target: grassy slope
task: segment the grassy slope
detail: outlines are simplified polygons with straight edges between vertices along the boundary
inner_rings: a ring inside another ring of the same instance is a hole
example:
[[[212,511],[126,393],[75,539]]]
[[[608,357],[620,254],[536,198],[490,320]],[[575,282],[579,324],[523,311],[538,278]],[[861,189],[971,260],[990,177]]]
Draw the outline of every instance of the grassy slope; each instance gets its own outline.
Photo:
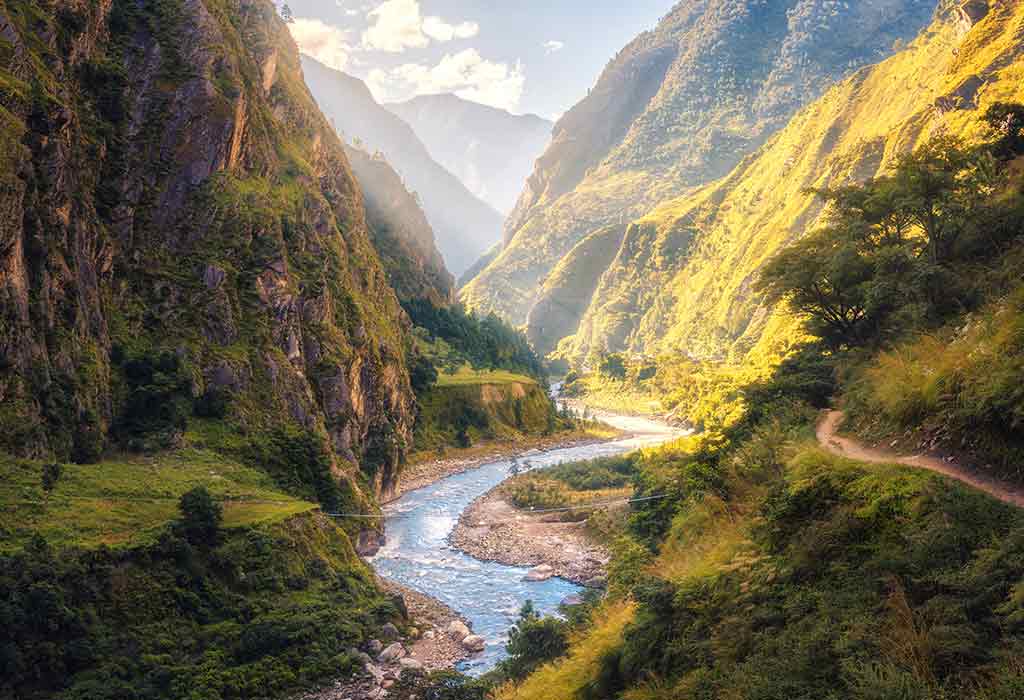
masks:
[[[663,581],[669,587],[633,589],[643,604],[637,609],[611,604],[594,617],[600,621],[574,644],[571,655],[542,669],[518,687],[506,687],[498,694],[501,700],[618,697],[639,700],[700,697],[789,698],[938,698],[955,687],[976,698],[1010,698],[1024,687],[1024,670],[1019,663],[1024,644],[1024,515],[985,496],[926,472],[895,466],[867,466],[832,457],[792,442],[783,471],[767,480],[750,478],[753,452],[738,452],[727,501],[711,495],[689,502],[677,513],[659,555],[645,568],[650,581]],[[619,695],[616,674],[624,674],[626,691]]]
[[[877,66],[860,71],[801,112],[757,154],[748,158],[729,176],[692,194],[665,203],[634,224],[617,261],[607,271],[576,337],[564,353],[581,358],[611,337],[626,338],[629,347],[651,353],[684,350],[699,357],[767,362],[777,360],[800,336],[792,320],[763,308],[750,290],[752,275],[785,244],[814,226],[821,206],[804,190],[869,177],[885,169],[894,157],[942,130],[969,137],[979,134],[978,114],[991,102],[1020,100],[1024,94],[1024,64],[1012,59],[1021,53],[1020,33],[1024,18],[1021,3],[1000,3],[962,39],[954,24],[940,21],[905,50]],[[988,81],[979,95],[979,108],[942,114],[933,106],[937,97],[947,95],[974,74]],[[629,251],[646,251],[641,259]]]
[[[320,507],[282,493],[265,473],[240,464],[208,450],[187,449],[178,452],[144,456],[126,456],[91,465],[64,465],[57,486],[48,494],[41,488],[41,463],[0,457],[0,503],[8,516],[0,527],[0,551],[21,548],[33,535],[42,535],[53,546],[94,547],[100,545],[131,547],[152,544],[168,524],[178,517],[178,498],[196,486],[205,486],[216,499],[224,501],[224,527],[243,528],[278,522]]]

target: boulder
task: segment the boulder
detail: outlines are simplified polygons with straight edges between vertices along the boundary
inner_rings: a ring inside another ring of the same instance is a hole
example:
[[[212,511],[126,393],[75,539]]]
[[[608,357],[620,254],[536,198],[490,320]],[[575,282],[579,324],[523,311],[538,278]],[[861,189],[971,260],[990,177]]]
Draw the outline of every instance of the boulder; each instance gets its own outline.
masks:
[[[378,661],[385,663],[391,663],[396,662],[403,658],[407,655],[407,652],[401,643],[395,642],[383,650],[378,657]]]
[[[400,660],[400,665],[403,670],[423,670],[424,666],[420,661],[412,658],[407,657]]]
[[[457,640],[461,640],[471,635],[471,631],[464,623],[459,620],[453,620],[446,629],[448,636]]]
[[[375,639],[371,639],[367,644],[367,649],[370,655],[377,656],[383,651],[384,647],[383,643],[379,640]]]
[[[584,601],[582,597],[575,594],[564,597],[559,605],[563,606],[570,607],[582,605]]]
[[[550,565],[542,564],[533,568],[524,576],[523,580],[526,581],[535,582],[546,581],[554,576],[554,570]]]
[[[381,636],[388,641],[394,641],[399,639],[401,635],[398,629],[394,624],[389,622],[383,625],[381,629]]]
[[[469,635],[462,640],[461,643],[464,649],[471,652],[482,652],[486,647],[486,641],[482,636],[476,635]]]

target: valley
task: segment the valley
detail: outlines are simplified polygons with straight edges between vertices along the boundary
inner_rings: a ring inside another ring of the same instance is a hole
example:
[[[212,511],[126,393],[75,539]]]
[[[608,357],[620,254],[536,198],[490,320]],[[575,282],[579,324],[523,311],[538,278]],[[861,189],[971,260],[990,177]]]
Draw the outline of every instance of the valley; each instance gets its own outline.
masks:
[[[696,0],[635,3],[245,0],[0,0],[0,699],[58,700],[1019,700],[1024,687],[1024,0]]]

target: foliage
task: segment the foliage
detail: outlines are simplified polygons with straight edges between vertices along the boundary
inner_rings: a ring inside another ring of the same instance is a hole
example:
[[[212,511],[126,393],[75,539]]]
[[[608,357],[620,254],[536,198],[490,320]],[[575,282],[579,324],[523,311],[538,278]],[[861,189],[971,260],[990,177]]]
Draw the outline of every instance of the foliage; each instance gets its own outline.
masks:
[[[63,469],[59,463],[51,462],[43,464],[42,471],[41,485],[43,490],[48,494],[54,490],[61,476]]]
[[[830,225],[785,249],[763,268],[758,286],[770,302],[786,301],[790,309],[806,318],[807,330],[834,348],[854,347],[874,344],[905,331],[907,327],[933,326],[966,309],[975,308],[988,290],[983,287],[987,276],[978,274],[979,266],[995,267],[1010,245],[1021,236],[1020,214],[1024,209],[1024,199],[1006,166],[1000,166],[993,155],[1011,147],[1002,141],[972,150],[952,139],[940,138],[899,159],[894,174],[859,185],[823,190],[819,194],[833,206]],[[998,108],[993,118],[1015,119],[1012,105]]]
[[[175,353],[168,352],[124,358],[115,350],[113,360],[122,360],[120,366],[125,386],[125,397],[121,413],[114,427],[115,433],[124,444],[133,449],[149,449],[166,447],[172,444],[176,436],[184,432],[192,409],[191,384],[180,359]]]
[[[404,302],[404,307],[415,325],[424,329],[434,338],[443,340],[455,351],[457,358],[448,369],[455,370],[464,362],[468,362],[476,369],[505,369],[524,373],[538,380],[544,380],[545,373],[542,361],[533,351],[524,335],[494,315],[481,318],[460,306],[440,307],[425,298]]]
[[[286,697],[356,669],[346,650],[364,643],[380,624],[396,616],[395,608],[375,591],[370,573],[359,563],[345,535],[331,524],[304,516],[266,530],[248,529],[229,533],[213,548],[195,546],[167,531],[155,544],[136,549],[55,550],[39,537],[19,552],[0,556],[0,621],[6,633],[0,644],[0,696],[26,698],[62,697],[71,700],[158,699],[266,699]]]
[[[408,671],[402,674],[398,682],[389,689],[389,696],[401,700],[486,700],[490,687],[488,683],[470,678],[461,674],[449,671],[441,671],[430,674]]]
[[[210,545],[216,543],[219,529],[223,520],[223,507],[215,501],[209,492],[205,487],[199,486],[183,494],[179,501],[179,508],[181,515],[180,527],[182,533],[189,542],[195,545]]]
[[[611,378],[620,380],[625,379],[627,371],[627,367],[625,359],[621,354],[609,354],[603,358],[599,366],[599,370],[602,374]]]
[[[564,656],[568,650],[568,625],[566,621],[551,616],[542,618],[538,615],[531,601],[527,601],[521,610],[518,621],[509,629],[506,647],[507,657],[498,665],[497,672],[500,677],[510,680],[520,681],[542,665]]]
[[[248,463],[257,465],[271,476],[277,485],[292,495],[319,502],[326,510],[337,510],[345,497],[331,469],[331,459],[322,438],[307,431],[286,427],[275,427],[267,432],[255,435],[241,451],[242,459]]]

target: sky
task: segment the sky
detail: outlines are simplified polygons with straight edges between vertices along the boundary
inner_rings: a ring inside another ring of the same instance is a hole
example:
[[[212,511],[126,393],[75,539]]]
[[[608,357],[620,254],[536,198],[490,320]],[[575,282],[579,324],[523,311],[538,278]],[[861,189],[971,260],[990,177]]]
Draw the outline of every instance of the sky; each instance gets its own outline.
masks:
[[[287,0],[295,20],[290,28],[301,50],[328,65],[364,79],[380,102],[401,101],[420,94],[448,93],[517,113],[533,113],[554,120],[585,96],[608,61],[640,32],[654,27],[660,17],[670,10],[675,0]]]

